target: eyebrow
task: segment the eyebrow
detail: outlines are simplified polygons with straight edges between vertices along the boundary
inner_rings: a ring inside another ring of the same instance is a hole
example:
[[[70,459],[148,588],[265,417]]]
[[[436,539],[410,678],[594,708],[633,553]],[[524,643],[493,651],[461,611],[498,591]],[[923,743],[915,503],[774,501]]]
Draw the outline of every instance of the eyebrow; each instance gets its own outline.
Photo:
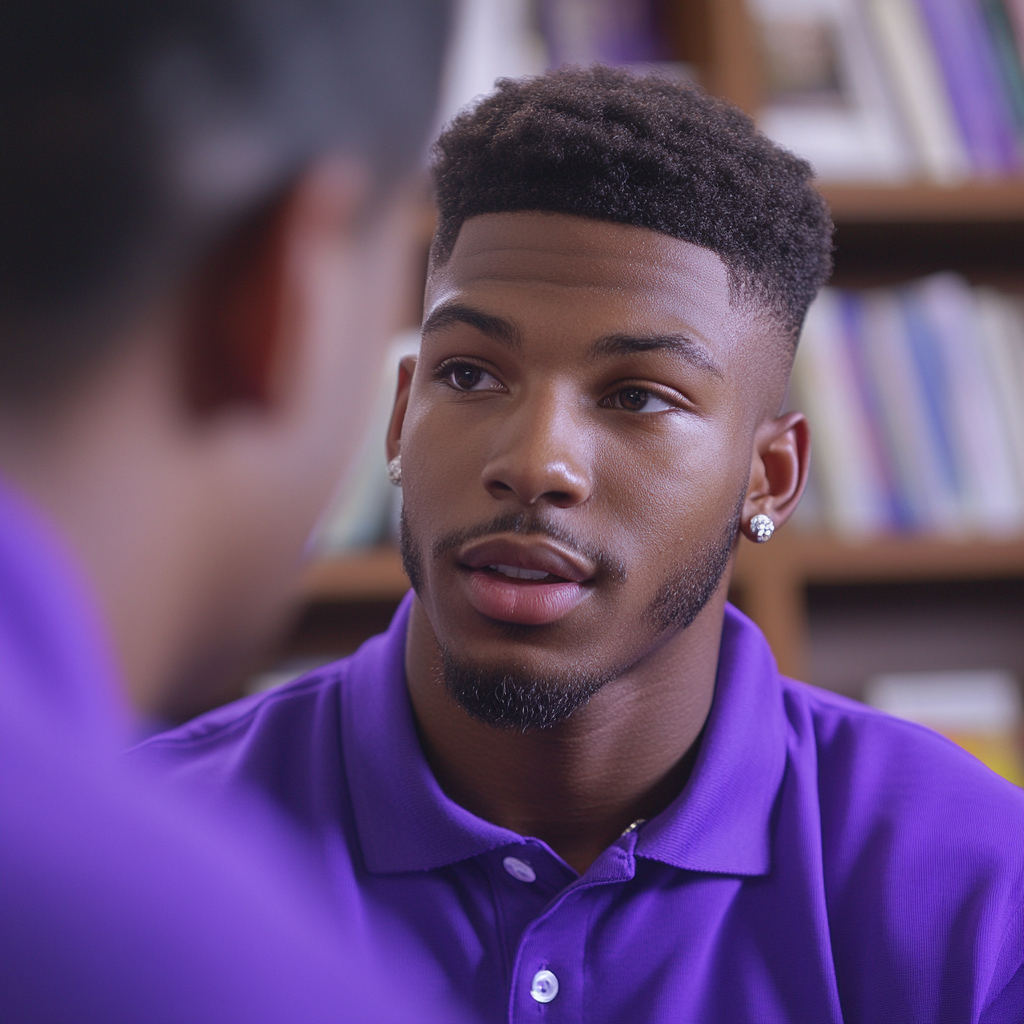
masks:
[[[703,369],[719,377],[724,376],[721,369],[704,346],[690,337],[680,334],[635,335],[627,334],[612,334],[599,339],[591,346],[590,358],[615,357],[653,351],[669,351],[698,368]]]
[[[430,315],[424,323],[421,332],[424,336],[444,329],[454,324],[467,324],[486,336],[513,350],[521,349],[522,339],[518,326],[506,318],[487,313],[461,303],[452,302],[443,304],[432,311]]]

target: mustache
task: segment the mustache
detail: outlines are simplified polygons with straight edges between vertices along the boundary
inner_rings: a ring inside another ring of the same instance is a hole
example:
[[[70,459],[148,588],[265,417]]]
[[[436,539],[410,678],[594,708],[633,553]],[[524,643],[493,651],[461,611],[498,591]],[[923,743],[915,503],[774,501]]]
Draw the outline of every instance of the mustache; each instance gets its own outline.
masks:
[[[527,536],[543,536],[581,555],[597,567],[599,572],[620,583],[625,582],[627,575],[625,564],[608,553],[581,540],[562,525],[551,521],[542,513],[530,513],[523,511],[509,511],[483,523],[453,531],[441,537],[432,544],[431,553],[434,559],[438,559],[476,539],[502,533],[509,533]]]

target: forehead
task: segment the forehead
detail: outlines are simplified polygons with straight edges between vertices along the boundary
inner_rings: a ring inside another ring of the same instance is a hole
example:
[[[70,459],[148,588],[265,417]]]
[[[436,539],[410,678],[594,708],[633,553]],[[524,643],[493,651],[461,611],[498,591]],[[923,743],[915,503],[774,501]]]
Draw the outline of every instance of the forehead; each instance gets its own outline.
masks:
[[[449,261],[433,268],[427,283],[425,315],[447,302],[469,302],[512,317],[525,328],[553,320],[586,333],[633,329],[685,331],[713,346],[722,357],[732,348],[746,319],[733,303],[727,269],[717,253],[649,229],[572,216],[529,212],[480,215],[464,223]]]

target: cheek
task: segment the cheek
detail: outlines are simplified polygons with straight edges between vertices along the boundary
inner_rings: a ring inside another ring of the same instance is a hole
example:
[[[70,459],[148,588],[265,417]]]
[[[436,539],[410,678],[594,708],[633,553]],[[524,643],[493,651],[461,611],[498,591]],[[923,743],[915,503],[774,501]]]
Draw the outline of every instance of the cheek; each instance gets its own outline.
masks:
[[[740,493],[745,490],[750,458],[741,439],[705,421],[670,438],[659,437],[626,446],[602,444],[596,470],[595,500],[607,505],[608,521],[623,542],[634,547],[641,562],[654,559],[670,563],[718,538],[734,512]]]

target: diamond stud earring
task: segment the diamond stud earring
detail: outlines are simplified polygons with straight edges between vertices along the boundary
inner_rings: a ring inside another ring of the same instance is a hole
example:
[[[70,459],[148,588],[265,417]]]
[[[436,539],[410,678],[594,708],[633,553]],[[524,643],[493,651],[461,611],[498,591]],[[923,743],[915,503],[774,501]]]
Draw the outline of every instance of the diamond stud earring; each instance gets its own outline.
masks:
[[[768,541],[772,536],[775,529],[775,525],[773,521],[769,516],[762,514],[757,514],[751,518],[749,526],[754,539],[758,543],[763,543]]]
[[[401,456],[399,455],[389,461],[387,465],[387,472],[391,484],[397,487],[401,486],[402,479]]]

